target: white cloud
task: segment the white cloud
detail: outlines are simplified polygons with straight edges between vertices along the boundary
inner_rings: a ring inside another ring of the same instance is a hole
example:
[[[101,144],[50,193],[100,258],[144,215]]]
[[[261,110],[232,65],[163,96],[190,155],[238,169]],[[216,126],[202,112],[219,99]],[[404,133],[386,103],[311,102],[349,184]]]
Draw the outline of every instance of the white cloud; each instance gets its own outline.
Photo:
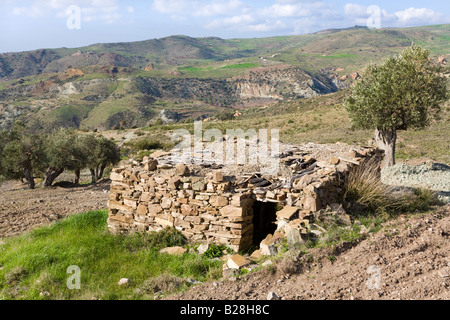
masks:
[[[247,14],[243,15],[241,15],[229,17],[221,19],[217,19],[206,25],[206,28],[214,29],[215,28],[232,28],[245,26],[255,22],[255,18],[251,15]]]
[[[278,20],[278,21],[273,22],[269,21],[262,23],[251,25],[246,26],[246,30],[251,31],[262,32],[266,32],[279,30],[283,30],[287,28],[287,25],[282,22]]]
[[[367,11],[367,7],[358,4],[348,3],[344,5],[344,13],[347,15],[360,17],[363,16],[367,17],[368,16]]]
[[[309,8],[301,4],[295,3],[297,4],[281,4],[277,3],[273,5],[262,10],[262,15],[266,16],[279,17],[292,17],[307,16],[312,14]]]
[[[304,19],[308,17],[315,17],[321,20],[329,18],[335,19],[335,12],[333,4],[328,4],[323,1],[311,0],[275,0],[273,4],[263,7],[248,7],[240,8],[240,12],[236,13],[232,10],[229,10],[233,15],[214,20],[205,26],[208,28],[222,28],[239,31],[267,32],[274,31],[278,31],[293,32],[294,26],[299,24],[299,19]]]
[[[263,32],[277,31],[294,34],[317,31],[321,29],[346,27],[353,25],[368,25],[369,27],[400,26],[415,24],[425,24],[441,22],[444,20],[442,15],[430,9],[421,9],[411,8],[395,12],[388,12],[376,6],[366,6],[354,3],[348,3],[339,8],[337,1],[313,0],[274,0],[264,4],[241,0],[153,0],[151,8],[162,14],[167,14],[170,19],[180,21],[190,21],[195,17],[198,24],[202,24],[204,28],[211,29],[231,30],[239,32]],[[376,14],[379,19],[374,19]],[[369,23],[375,23],[370,26]]]
[[[444,18],[443,14],[435,12],[434,10],[426,8],[419,8],[419,9],[411,7],[405,10],[395,12],[395,16],[397,17],[399,23],[403,25],[409,24],[426,23],[435,23],[440,21]]]
[[[398,11],[391,13],[381,8],[379,8],[378,12],[381,23],[381,27],[397,27],[406,26],[423,25],[448,22],[448,17],[445,17],[443,14],[428,8],[414,8],[412,7],[407,9]],[[345,14],[358,24],[366,23],[368,18],[375,13],[375,11],[371,11],[369,7],[364,6],[352,3],[347,3],[344,7]]]
[[[246,4],[239,0],[229,0],[225,1],[221,0],[215,0],[203,5],[199,4],[195,5],[194,14],[196,16],[221,16],[233,14],[237,12],[247,12],[248,8]]]
[[[154,9],[158,12],[166,14],[173,13],[177,13],[185,11],[189,6],[189,1],[185,0],[154,0],[152,5],[153,9]]]
[[[192,1],[186,0],[153,0],[152,8],[158,12],[166,14],[181,14],[195,16],[212,17],[227,16],[245,13],[248,11],[248,6],[240,0],[196,0]]]

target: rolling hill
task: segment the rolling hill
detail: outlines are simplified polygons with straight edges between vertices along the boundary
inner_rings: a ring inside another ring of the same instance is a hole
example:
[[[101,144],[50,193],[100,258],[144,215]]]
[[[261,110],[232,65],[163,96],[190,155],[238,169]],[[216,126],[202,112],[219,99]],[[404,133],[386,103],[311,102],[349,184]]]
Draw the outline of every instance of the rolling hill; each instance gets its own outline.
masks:
[[[370,30],[364,27],[328,30],[306,35],[247,39],[193,38],[182,35],[136,42],[122,43],[96,44],[80,48],[41,49],[27,52],[7,53],[0,54],[0,128],[9,128],[15,119],[21,119],[34,131],[49,131],[57,127],[74,127],[86,130],[144,126],[169,110],[173,121],[210,117],[218,113],[233,113],[235,109],[264,105],[269,102],[311,97],[335,92],[346,87],[359,76],[358,72],[371,62],[378,62],[384,57],[399,52],[413,42],[429,49],[435,57],[445,58],[450,48],[450,24],[412,28]]]

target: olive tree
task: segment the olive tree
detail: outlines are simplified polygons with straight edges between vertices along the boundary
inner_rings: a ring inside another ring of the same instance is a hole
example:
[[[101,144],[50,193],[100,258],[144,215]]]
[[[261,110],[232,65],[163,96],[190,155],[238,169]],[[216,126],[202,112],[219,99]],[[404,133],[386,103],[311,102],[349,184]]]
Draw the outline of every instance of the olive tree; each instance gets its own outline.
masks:
[[[360,80],[355,83],[351,90],[351,94],[346,98],[345,105],[353,123],[356,127],[375,129],[375,140],[378,147],[386,153],[382,167],[395,165],[395,151],[397,135],[397,130],[421,129],[430,124],[430,120],[437,117],[440,110],[440,104],[448,98],[447,87],[447,79],[443,76],[441,67],[432,61],[429,51],[417,46],[413,45],[400,54],[392,56],[386,59],[379,65],[372,64],[367,67]]]
[[[10,132],[4,132],[0,133],[0,175],[7,179],[25,179],[30,189],[35,189],[35,176],[42,175],[46,155],[45,154],[42,136],[26,134],[25,131],[25,126],[17,122]]]
[[[86,151],[82,144],[79,140],[80,140],[79,134],[74,129],[61,129],[55,131],[47,137],[46,145],[47,165],[47,169],[45,173],[44,186],[47,187],[51,186],[56,178],[64,172],[64,170],[72,170],[76,172],[80,170],[86,166]]]
[[[90,170],[92,178],[92,183],[96,182],[97,180],[102,178],[105,170],[108,165],[115,165],[120,162],[121,158],[120,149],[113,141],[106,138],[102,136],[96,137],[91,135],[85,137],[86,144],[89,148],[90,152],[87,159],[87,166]]]

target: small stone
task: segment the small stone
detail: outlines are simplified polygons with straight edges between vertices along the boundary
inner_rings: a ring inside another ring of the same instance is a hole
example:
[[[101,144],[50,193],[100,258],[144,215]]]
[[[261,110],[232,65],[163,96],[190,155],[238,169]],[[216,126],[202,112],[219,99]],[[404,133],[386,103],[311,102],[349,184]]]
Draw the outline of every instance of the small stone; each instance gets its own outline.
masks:
[[[197,216],[198,214],[198,210],[196,206],[192,206],[187,204],[183,204],[181,207],[181,211],[184,216]]]
[[[257,249],[259,250],[256,250],[251,254],[250,258],[256,260],[262,257],[261,250],[262,249]]]
[[[310,233],[311,233],[313,237],[318,239],[319,238],[323,235],[323,232],[318,230],[311,230]]]
[[[269,292],[267,298],[267,300],[281,300],[281,299],[277,294],[273,292]]]
[[[206,185],[204,181],[200,180],[199,181],[193,182],[192,185],[192,189],[195,191],[204,191],[206,187]]]
[[[157,184],[161,185],[165,183],[166,183],[166,179],[162,177],[155,177],[154,179]]]
[[[272,260],[268,260],[266,261],[261,265],[264,267],[266,267],[273,264],[273,261]]]
[[[121,286],[128,286],[128,285],[130,281],[128,278],[123,278],[119,280],[118,285]]]
[[[40,297],[48,297],[52,295],[47,291],[43,291],[39,293]]]
[[[194,279],[189,278],[185,280],[187,281],[186,282],[189,284],[193,285],[202,284],[202,282],[200,281],[198,281]]]
[[[199,254],[203,254],[209,249],[210,245],[208,244],[201,244],[197,249],[197,250]]]
[[[210,201],[209,201],[212,206],[217,207],[223,207],[228,205],[229,203],[228,199],[226,197],[220,196],[211,196]]]
[[[450,277],[450,270],[448,269],[445,270],[444,268],[443,270],[439,270],[438,273],[439,276],[443,278],[445,278]]]
[[[300,209],[299,207],[285,206],[283,209],[277,212],[277,218],[279,219],[290,220]]]
[[[150,171],[149,172],[157,170],[158,165],[158,161],[154,159],[150,159],[145,165],[144,167],[146,171]]]
[[[175,173],[176,175],[181,176],[185,176],[189,175],[190,171],[188,167],[184,164],[179,164],[176,166]]]
[[[251,262],[244,257],[238,254],[237,254],[228,259],[227,264],[228,268],[233,269],[239,269],[249,264]]]
[[[173,168],[173,165],[166,163],[164,163],[156,166],[158,167],[156,168],[164,170],[168,170]]]
[[[301,190],[313,182],[313,179],[311,175],[306,175],[294,181],[293,187],[297,190]]]
[[[257,269],[261,266],[258,264],[252,264],[245,267],[245,269],[249,271],[252,271]]]
[[[222,171],[214,171],[213,174],[213,181],[219,183],[219,182],[223,182],[224,180]]]
[[[245,212],[246,211],[242,208],[237,207],[230,205],[229,205],[220,209],[220,212],[221,216],[226,217],[243,217]]]
[[[301,235],[301,231],[295,228],[290,228],[290,229],[287,234],[286,237],[288,244],[293,245],[298,244],[302,244],[305,242]]]
[[[233,277],[239,274],[239,269],[229,268],[225,268],[222,273],[222,277],[225,279],[233,279]]]
[[[307,210],[311,210],[309,211],[315,212],[321,209],[321,204],[320,199],[316,196],[307,196],[301,200],[301,204],[302,204],[304,209]]]
[[[360,228],[360,235],[367,235],[369,234],[369,230],[363,225],[361,225]]]
[[[336,157],[332,157],[329,162],[330,164],[335,165],[339,164],[340,160],[340,159]]]
[[[271,244],[269,245],[265,244],[261,244],[261,255],[264,256],[273,256],[277,255],[278,251],[275,245]]]
[[[161,207],[164,209],[170,209],[172,205],[172,200],[169,198],[163,198],[161,202]]]

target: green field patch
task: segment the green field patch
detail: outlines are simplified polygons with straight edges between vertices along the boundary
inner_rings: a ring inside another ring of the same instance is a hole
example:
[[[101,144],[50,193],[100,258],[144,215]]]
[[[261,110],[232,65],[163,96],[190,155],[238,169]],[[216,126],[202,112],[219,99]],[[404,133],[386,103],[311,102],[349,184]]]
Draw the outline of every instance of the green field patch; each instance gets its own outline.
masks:
[[[353,54],[348,54],[340,53],[342,54],[337,54],[326,56],[328,55],[321,55],[317,54],[316,56],[320,58],[329,59],[337,59],[354,58],[358,56]]]
[[[252,68],[256,68],[260,66],[258,63],[244,63],[240,64],[236,64],[224,66],[219,69],[243,69]]]

